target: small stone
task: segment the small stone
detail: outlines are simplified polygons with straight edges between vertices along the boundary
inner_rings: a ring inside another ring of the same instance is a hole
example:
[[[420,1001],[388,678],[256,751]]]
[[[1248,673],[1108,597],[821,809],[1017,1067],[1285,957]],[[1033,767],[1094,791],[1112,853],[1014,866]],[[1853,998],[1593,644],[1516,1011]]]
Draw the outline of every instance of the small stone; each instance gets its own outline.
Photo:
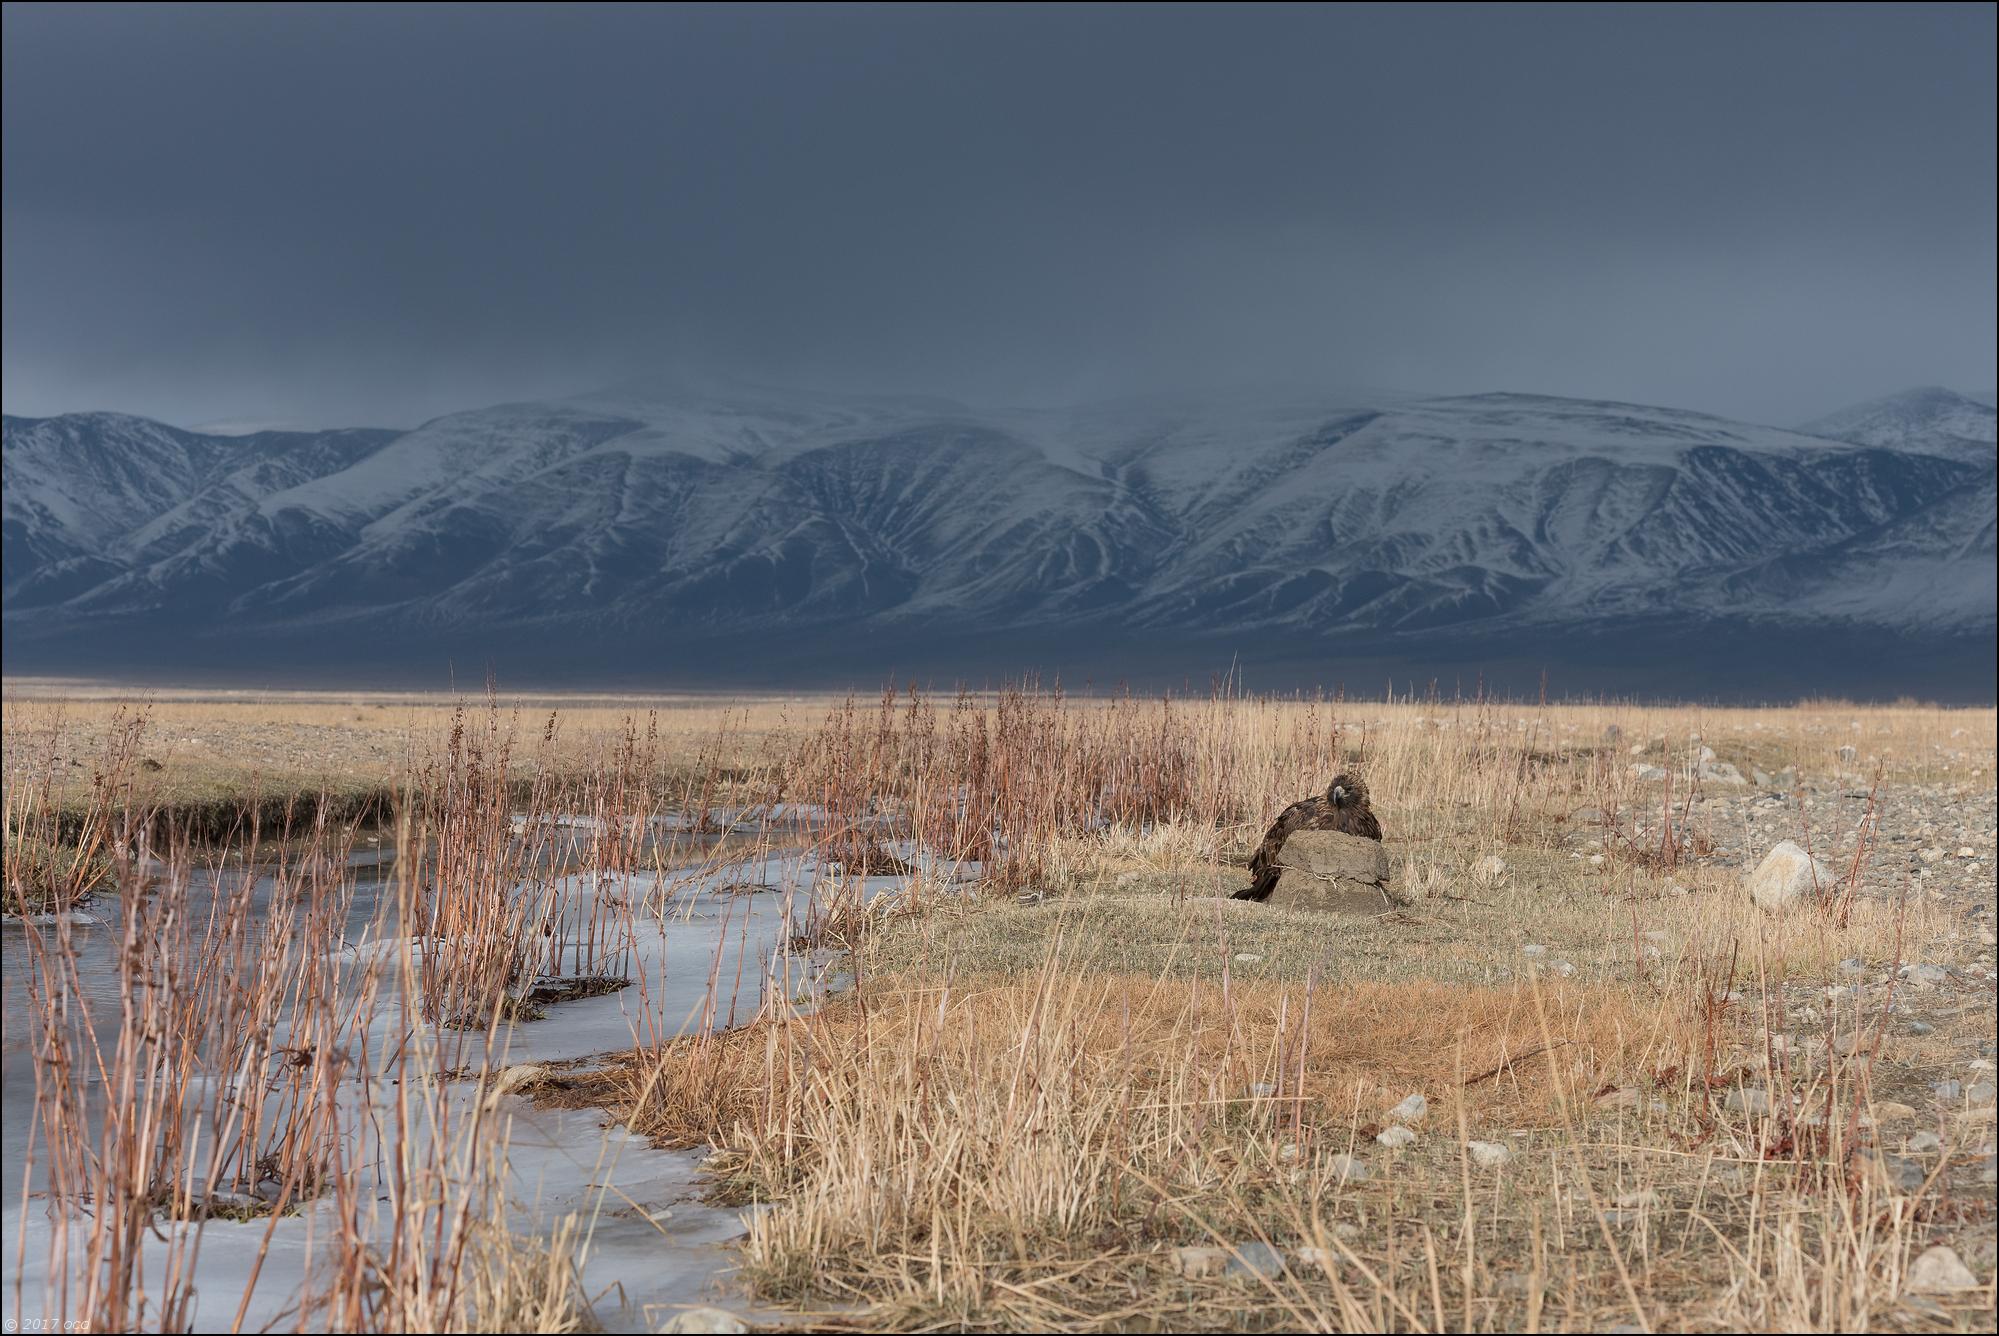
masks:
[[[1933,1093],[1940,1101],[1951,1102],[1957,1101],[1963,1095],[1963,1088],[1962,1083],[1955,1079],[1948,1079],[1935,1083],[1932,1088]]]
[[[1767,1091],[1753,1086],[1739,1089],[1730,1089],[1724,1101],[1724,1107],[1732,1111],[1754,1114],[1768,1114],[1773,1108]]]
[[[1901,977],[1910,984],[1923,988],[1933,988],[1939,986],[1947,980],[1948,972],[1944,967],[1927,963],[1905,964],[1900,971]]]
[[[1247,953],[1238,953],[1233,956],[1234,963],[1241,964],[1248,964],[1261,963],[1264,958],[1261,954]]]
[[[1183,1246],[1171,1249],[1168,1255],[1169,1264],[1175,1273],[1184,1278],[1195,1279],[1224,1275],[1233,1260],[1227,1250],[1218,1247],[1196,1246]]]
[[[1482,1169],[1495,1169],[1505,1164],[1512,1158],[1512,1153],[1508,1147],[1498,1143],[1482,1141],[1469,1141],[1466,1148],[1472,1162]]]
[[[1909,1034],[1915,1036],[1924,1036],[1933,1033],[1935,1028],[1933,1024],[1920,1020],[1911,1020],[1906,1027]]]
[[[1995,1103],[1995,1096],[1999,1096],[1999,1088],[1991,1081],[1980,1081],[1971,1085],[1965,1092],[1966,1101],[1974,1106],[1989,1105]]]
[[[1957,856],[1961,859],[1972,859],[1978,856],[1975,850],[1967,846],[1961,847],[1957,850]]]
[[[1535,944],[1528,944],[1521,947],[1521,954],[1531,958],[1545,957],[1548,953],[1548,949],[1545,945]]]
[[[1946,855],[1941,847],[1926,847],[1919,851],[1918,857],[1926,864],[1933,864],[1941,860]]]
[[[1945,1293],[1976,1289],[1980,1284],[1955,1251],[1948,1246],[1939,1244],[1927,1249],[1911,1265],[1905,1289],[1913,1293],[1926,1294]]]
[[[1426,1098],[1420,1092],[1410,1095],[1388,1111],[1387,1117],[1397,1122],[1413,1122],[1420,1121],[1427,1116],[1428,1106]]]
[[[1417,1139],[1416,1134],[1404,1125],[1398,1124],[1387,1128],[1377,1135],[1375,1139],[1378,1144],[1391,1149],[1398,1149],[1413,1144]]]
[[[1856,957],[1850,957],[1840,961],[1836,967],[1839,972],[1850,977],[1855,977],[1863,975],[1867,972],[1866,962]]]
[[[1941,1138],[1933,1131],[1924,1130],[1911,1135],[1905,1144],[1905,1150],[1911,1153],[1932,1153],[1940,1150],[1942,1145]]]
[[[1265,1278],[1273,1278],[1282,1274],[1285,1268],[1285,1260],[1282,1253],[1271,1246],[1260,1241],[1247,1241],[1236,1245],[1234,1250],[1236,1254],[1229,1262],[1227,1273],[1237,1275],[1252,1275]]]
[[[1913,1160],[1900,1156],[1862,1149],[1858,1156],[1878,1181],[1887,1187],[1904,1192],[1913,1192],[1921,1187],[1927,1176],[1922,1166]]]
[[[1646,763],[1634,763],[1631,767],[1631,774],[1640,781],[1661,781],[1667,778],[1667,772],[1664,768]]]
[[[698,1333],[746,1333],[750,1329],[742,1319],[727,1311],[711,1307],[696,1307],[683,1310],[667,1321],[659,1329],[659,1333],[681,1336],[693,1336]]]
[[[1329,1156],[1327,1162],[1336,1182],[1340,1184],[1364,1182],[1370,1177],[1371,1172],[1367,1164],[1358,1158],[1342,1152]]]
[[[1784,840],[1775,845],[1744,883],[1753,902],[1761,908],[1771,911],[1782,909],[1802,899],[1813,899],[1822,895],[1833,885],[1834,879],[1830,869],[1792,841]]]
[[[1655,1208],[1659,1206],[1662,1200],[1656,1191],[1648,1188],[1622,1194],[1616,1200],[1617,1206],[1623,1209],[1634,1209]]]
[[[1883,1124],[1898,1123],[1912,1120],[1917,1117],[1917,1110],[1908,1105],[1893,1101],[1881,1101],[1874,1106],[1876,1118]]]
[[[1259,1082],[1251,1084],[1250,1091],[1252,1098],[1268,1098],[1276,1093],[1277,1088],[1274,1083]]]

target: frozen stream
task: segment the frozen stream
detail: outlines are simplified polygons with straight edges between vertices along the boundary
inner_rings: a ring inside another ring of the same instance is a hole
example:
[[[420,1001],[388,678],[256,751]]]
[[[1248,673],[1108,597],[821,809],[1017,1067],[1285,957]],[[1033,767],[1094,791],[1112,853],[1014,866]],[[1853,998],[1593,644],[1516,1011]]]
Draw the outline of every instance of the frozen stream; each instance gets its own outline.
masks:
[[[573,874],[559,883],[574,933],[598,896],[639,906],[619,931],[632,986],[614,993],[551,1004],[544,1020],[502,1026],[493,1072],[513,1063],[579,1060],[698,1030],[746,1023],[770,1000],[810,1006],[826,992],[831,963],[820,956],[792,954],[790,943],[829,884],[829,871],[808,851],[792,851],[672,873]],[[519,1096],[501,1095],[489,1105],[505,1124],[507,1197],[515,1231],[536,1238],[574,1213],[585,1237],[578,1256],[582,1288],[605,1331],[652,1331],[678,1308],[698,1304],[751,1311],[728,1277],[730,1256],[720,1245],[743,1233],[742,1212],[699,1202],[698,1153],[655,1151],[593,1109],[538,1108]],[[39,1167],[24,1177],[36,1087],[23,1016],[28,962],[20,925],[4,927],[6,1035],[3,1055],[5,1179],[4,1317],[30,1320],[65,1319],[47,1285],[54,1223]],[[278,1219],[206,1220],[195,1261],[196,1329],[227,1329],[234,1319],[259,1251],[270,1241],[243,1314],[243,1329],[292,1328],[315,1250],[338,1219],[324,1197]],[[375,940],[385,873],[364,854],[349,864],[357,885],[344,941],[329,946],[347,970],[378,968],[409,950],[401,939]],[[104,922],[73,929],[81,989],[109,1015],[118,1001],[116,904],[111,900],[92,911]],[[486,1036],[425,1026],[391,997],[380,1003],[364,1028],[371,1046],[418,1033],[435,1046],[440,1067],[479,1065]],[[351,1080],[340,1088],[358,1123],[380,1118],[383,1081]],[[145,1246],[147,1283],[167,1264],[167,1231],[197,1228],[164,1218]],[[487,1094],[477,1080],[448,1082],[440,1101],[462,1118]],[[871,898],[902,887],[900,878],[874,877],[846,890]]]

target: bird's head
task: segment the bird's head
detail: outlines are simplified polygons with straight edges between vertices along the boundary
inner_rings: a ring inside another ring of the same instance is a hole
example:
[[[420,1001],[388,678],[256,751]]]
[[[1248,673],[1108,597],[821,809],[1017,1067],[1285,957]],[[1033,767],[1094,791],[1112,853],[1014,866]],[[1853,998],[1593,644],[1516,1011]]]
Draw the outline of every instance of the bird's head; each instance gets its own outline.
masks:
[[[1342,773],[1333,779],[1326,793],[1327,800],[1335,807],[1352,807],[1365,806],[1368,802],[1368,791],[1364,780],[1352,774]]]

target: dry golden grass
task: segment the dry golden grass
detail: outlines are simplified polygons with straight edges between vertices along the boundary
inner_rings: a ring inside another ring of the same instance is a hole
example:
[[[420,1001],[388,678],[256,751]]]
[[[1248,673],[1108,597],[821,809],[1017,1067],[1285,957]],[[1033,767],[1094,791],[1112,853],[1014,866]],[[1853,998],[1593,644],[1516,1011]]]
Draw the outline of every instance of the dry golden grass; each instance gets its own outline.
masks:
[[[633,1126],[668,1145],[750,1140],[796,1120],[807,1105],[834,1104],[860,1114],[875,1091],[893,1082],[930,1111],[904,1110],[916,1122],[942,1125],[965,1111],[961,1101],[1005,1095],[1007,1138],[1039,1138],[1037,1103],[1079,1105],[1105,1098],[1119,1108],[1234,1126],[1296,1127],[1309,1137],[1344,1149],[1356,1134],[1378,1130],[1382,1111],[1413,1092],[1463,1107],[1473,1119],[1526,1127],[1559,1126],[1561,1095],[1685,1060],[1695,1039],[1692,1023],[1626,991],[1549,980],[1540,987],[1463,988],[1427,981],[1340,986],[1085,974],[1055,960],[1041,974],[976,977],[926,987],[913,981],[877,982],[861,999],[672,1046],[627,1071]],[[836,1139],[816,1139],[811,1154],[827,1151]],[[1525,1057],[1554,1046],[1553,1060]]]
[[[1693,733],[1739,764],[1830,774],[1844,768],[1901,780],[1990,783],[1995,711],[1910,705],[1864,706],[1835,701],[1771,709],[1478,702],[1340,702],[1234,697],[1166,703],[1115,697],[1071,697],[1066,702],[1065,728],[1088,731],[1094,715],[1112,714],[1122,749],[1141,754],[1168,727],[1198,738],[1196,783],[1269,802],[1313,777],[1300,762],[1326,760],[1329,746],[1368,763],[1377,805],[1408,817],[1434,812],[1442,795],[1487,814],[1511,812],[1497,785],[1555,770],[1571,788],[1598,766],[1621,775],[1634,746],[1653,760],[1684,752]],[[0,717],[10,755],[56,735],[64,759],[89,759],[123,718],[144,713],[151,752],[174,781],[210,794],[335,780],[392,785],[448,731],[454,709],[486,703],[485,693],[135,691],[62,681],[9,678],[0,690]],[[653,721],[669,755],[689,764],[717,737],[728,736],[749,756],[810,737],[842,700],[828,695],[754,696],[523,694],[498,691],[490,699],[533,731],[556,715],[563,754],[579,766],[637,722]],[[980,695],[975,703],[997,723],[998,702]],[[1860,753],[1850,765],[1837,755],[1848,744]]]
[[[1315,1239],[1336,1256],[1339,1222],[1365,1217],[1381,1186],[1348,1180],[1346,1154],[1370,1150],[1386,1109],[1413,1092],[1428,1096],[1434,1124],[1559,1129],[1592,1091],[1684,1062],[1698,1040],[1692,1025],[1619,990],[1571,986],[1465,989],[1424,982],[1335,988],[1082,975],[1053,960],[1043,973],[929,987],[883,985],[824,1011],[671,1047],[623,1070],[627,1115],[635,1127],[670,1143],[723,1146],[718,1170],[735,1193],[780,1203],[753,1223],[745,1264],[768,1296],[870,1303],[865,1327],[1242,1326],[1242,1296],[1232,1285],[1160,1286],[1174,1245]],[[1286,1325],[1333,1307],[1323,1276],[1297,1295],[1260,1308],[1251,1325]]]
[[[95,762],[112,738],[134,720],[142,721],[145,745],[140,769],[132,776],[142,801],[189,805],[318,794],[394,792],[444,743],[460,708],[484,709],[489,702],[479,694],[330,692],[130,693],[9,679],[0,708],[9,767],[31,767],[50,776],[58,800],[86,797]],[[633,729],[654,731],[663,756],[684,772],[698,765],[736,770],[766,755],[775,739],[793,740],[818,718],[826,703],[771,699],[737,701],[708,697],[494,697],[493,702],[522,734],[538,734],[554,719],[556,729],[546,754],[537,758],[571,775],[584,776]]]
[[[1873,1124],[1993,1031],[1990,1010],[1938,1007],[1934,1034],[1888,1036],[1883,979],[1904,959],[1968,960],[1960,903],[1923,894],[1855,899],[1842,913],[1761,914],[1708,849],[1758,840],[1733,807],[1632,775],[1634,759],[1677,771],[1702,742],[1745,769],[1796,767],[1809,790],[1784,833],[1864,867],[1878,817],[1865,794],[1989,795],[1996,713],[1822,703],[1771,711],[1491,703],[1081,699],[1017,692],[953,700],[568,701],[547,734],[548,701],[490,715],[476,802],[433,766],[458,723],[449,698],[156,699],[146,710],[146,738],[229,736],[232,770],[170,745],[119,793],[92,788],[93,811],[128,810],[186,781],[240,797],[251,785],[311,787],[351,735],[358,770],[416,799],[413,818],[447,833],[456,812],[501,847],[515,759],[539,777],[535,811],[572,796],[618,831],[662,809],[702,809],[714,794],[808,805],[823,821],[803,836],[838,854],[879,836],[984,864],[987,895],[923,885],[894,912],[844,916],[858,991],[814,1017],[777,1012],[751,1028],[623,1057],[598,1078],[566,1076],[549,1097],[609,1103],[665,1142],[718,1144],[725,1190],[767,1203],[743,1249],[747,1275],[764,1296],[814,1311],[845,1304],[856,1327],[1013,1329],[1856,1329],[1990,1326],[1991,1289],[1911,1307],[1906,1268],[1925,1243],[1961,1235],[1987,1277],[1992,1220],[1944,1189],[1984,1130],[1953,1122],[1932,1183],[1915,1192],[1883,1182],[1860,1151],[1895,1147]],[[1365,767],[1399,873],[1431,894],[1395,914],[1356,920],[1228,902],[1243,854],[1275,811],[1348,764]],[[9,690],[8,784],[61,788],[35,757],[83,757],[116,739],[134,705],[112,699],[29,700]],[[1387,1106],[1414,1092],[1432,1101],[1417,1145],[1392,1153],[1370,1139]],[[1253,1262],[1274,1246],[1289,1266],[1187,1275],[1171,1250],[1196,1244]],[[517,1300],[545,1325],[565,1323],[559,1258]],[[1728,1092],[1757,1085],[1797,1100],[1773,1113],[1729,1107]],[[494,911],[468,926],[512,962],[513,917]],[[507,883],[514,865],[477,858],[452,884]],[[1876,981],[1864,996],[1828,993],[1852,958]],[[1474,1169],[1468,1143],[1494,1141],[1514,1152],[1501,1170]],[[1990,843],[1962,804],[1938,840]],[[1839,1039],[1874,1042],[1878,1066],[1831,1060]]]

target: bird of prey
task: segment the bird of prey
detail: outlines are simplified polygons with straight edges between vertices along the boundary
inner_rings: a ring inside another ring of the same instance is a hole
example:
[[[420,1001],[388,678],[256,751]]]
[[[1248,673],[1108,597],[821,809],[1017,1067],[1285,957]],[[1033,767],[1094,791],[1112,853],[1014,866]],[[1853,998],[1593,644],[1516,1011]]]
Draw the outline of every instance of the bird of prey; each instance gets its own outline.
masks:
[[[1279,857],[1286,839],[1299,830],[1330,830],[1378,841],[1382,839],[1381,828],[1369,805],[1369,797],[1365,782],[1344,772],[1334,778],[1325,793],[1293,803],[1278,816],[1253,855],[1249,866],[1253,880],[1250,886],[1234,893],[1233,898],[1260,901],[1267,899],[1276,886],[1283,870]]]

